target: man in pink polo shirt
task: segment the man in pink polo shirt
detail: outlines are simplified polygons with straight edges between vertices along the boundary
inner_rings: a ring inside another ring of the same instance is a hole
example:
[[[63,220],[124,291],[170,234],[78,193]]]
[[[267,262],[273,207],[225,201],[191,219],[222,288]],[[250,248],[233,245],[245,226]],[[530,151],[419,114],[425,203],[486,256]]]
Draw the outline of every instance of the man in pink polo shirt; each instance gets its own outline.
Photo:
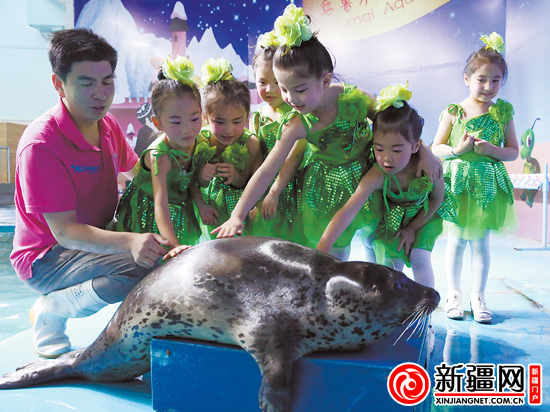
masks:
[[[108,112],[115,93],[114,74],[118,54],[103,38],[86,29],[73,29],[56,32],[53,36],[49,49],[49,57],[53,72],[53,84],[60,97],[59,103],[27,127],[18,145],[17,153],[15,203],[17,212],[13,252],[10,258],[19,277],[32,289],[42,294],[31,310],[34,348],[39,355],[46,357],[56,357],[72,348],[65,331],[67,318],[89,316],[108,304],[122,301],[127,294],[151,269],[166,252],[163,246],[169,243],[159,235],[115,232],[104,230],[113,217],[117,203],[117,176],[120,171],[129,179],[133,178],[139,159],[126,142],[125,136],[114,117]]]

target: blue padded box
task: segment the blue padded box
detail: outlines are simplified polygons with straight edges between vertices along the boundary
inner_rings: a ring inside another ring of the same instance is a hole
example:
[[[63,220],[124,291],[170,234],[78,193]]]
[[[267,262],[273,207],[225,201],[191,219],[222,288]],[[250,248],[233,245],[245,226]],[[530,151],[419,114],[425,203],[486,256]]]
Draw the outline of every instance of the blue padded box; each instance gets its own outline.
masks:
[[[151,380],[154,410],[160,412],[208,412],[212,411],[235,412],[259,412],[258,397],[261,380],[259,369],[252,357],[240,348],[193,340],[171,339],[153,339],[151,346],[152,362]],[[426,367],[427,358],[425,336],[407,339],[409,331],[393,346],[403,329],[398,329],[384,340],[363,351],[357,352],[326,352],[311,354],[297,361],[294,373],[291,412],[326,412],[405,411],[429,411],[432,401],[430,396],[423,402],[413,408],[400,405],[391,398],[387,389],[387,378],[394,367],[404,362],[414,362]]]

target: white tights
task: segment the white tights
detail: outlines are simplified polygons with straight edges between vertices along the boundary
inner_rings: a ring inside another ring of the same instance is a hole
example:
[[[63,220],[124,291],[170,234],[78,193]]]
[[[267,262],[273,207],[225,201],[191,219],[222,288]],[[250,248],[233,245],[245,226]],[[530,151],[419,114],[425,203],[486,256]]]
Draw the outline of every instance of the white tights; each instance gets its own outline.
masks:
[[[490,235],[490,230],[486,234],[483,238],[474,240],[468,240],[449,234],[445,256],[446,275],[448,284],[448,290],[450,294],[453,291],[461,291],[460,283],[463,264],[463,257],[466,245],[469,241],[471,252],[472,277],[473,281],[471,296],[478,295],[483,296],[486,286],[488,278],[490,263],[490,247],[489,243]]]
[[[428,287],[434,288],[435,284],[435,278],[431,262],[431,252],[423,249],[412,249],[410,255],[411,268],[416,282]],[[384,263],[384,265],[391,267],[396,270],[403,271],[404,263],[402,259],[387,259]]]

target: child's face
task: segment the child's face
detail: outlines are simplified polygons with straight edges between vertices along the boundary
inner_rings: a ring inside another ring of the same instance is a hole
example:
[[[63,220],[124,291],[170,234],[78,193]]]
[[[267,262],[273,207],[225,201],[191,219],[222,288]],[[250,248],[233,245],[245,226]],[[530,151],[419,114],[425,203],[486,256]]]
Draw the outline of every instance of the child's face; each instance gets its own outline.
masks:
[[[415,145],[411,143],[404,137],[398,133],[389,132],[384,134],[376,133],[373,140],[375,157],[377,162],[387,174],[396,174],[404,170],[407,165],[409,164],[412,154],[417,152],[421,143],[420,139]]]
[[[274,67],[273,72],[278,82],[283,100],[295,109],[302,114],[310,113],[316,109],[322,101],[326,89],[330,86],[331,74],[326,74],[320,78],[314,77],[305,78],[297,75],[294,72],[281,70]]]
[[[227,147],[232,144],[240,138],[244,132],[247,122],[248,114],[244,107],[240,105],[231,104],[222,108],[215,113],[211,113],[205,116],[210,128],[211,132],[218,141]]]
[[[500,89],[503,76],[502,69],[497,64],[491,63],[486,63],[473,73],[470,76],[464,75],[465,84],[470,88],[470,95],[479,101],[485,103],[489,102],[496,97]]]
[[[271,61],[269,62],[261,61],[255,69],[255,77],[258,93],[262,100],[272,107],[276,108],[283,104],[283,100],[281,96],[281,92],[273,72]]]
[[[197,100],[192,96],[184,96],[182,97],[172,97],[165,100],[162,107],[162,111],[159,117],[153,116],[153,122],[155,126],[159,131],[163,131],[169,139],[170,146],[175,149],[180,149],[187,148],[192,145],[201,129],[201,109]]]

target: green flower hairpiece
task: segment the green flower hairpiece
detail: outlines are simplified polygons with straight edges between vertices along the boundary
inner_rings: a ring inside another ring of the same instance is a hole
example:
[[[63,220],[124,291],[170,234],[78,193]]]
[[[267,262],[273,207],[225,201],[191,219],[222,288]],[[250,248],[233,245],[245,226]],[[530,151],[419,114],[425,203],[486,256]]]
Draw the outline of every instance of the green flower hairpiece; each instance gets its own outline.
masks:
[[[494,50],[499,53],[502,53],[505,49],[504,41],[503,40],[501,36],[495,32],[494,32],[489,35],[483,35],[479,38],[486,44],[486,47]]]
[[[381,111],[386,109],[391,106],[396,108],[400,108],[404,105],[403,101],[409,100],[411,98],[412,94],[407,88],[409,84],[408,80],[405,86],[401,85],[389,86],[382,90],[381,95],[377,97],[375,108],[376,111]]]
[[[338,112],[341,118],[348,121],[352,124],[352,128],[359,121],[364,120],[367,116],[370,102],[368,96],[355,87],[350,93],[340,94],[338,101]]]
[[[421,193],[427,193],[431,191],[433,187],[433,184],[428,176],[423,176],[423,177],[415,179],[416,180],[411,181],[409,185],[409,189],[414,190]]]
[[[283,15],[277,18],[274,25],[274,34],[278,41],[279,45],[285,45],[288,47],[300,46],[303,41],[311,40],[313,33],[310,27],[310,21],[305,15],[302,8],[297,7],[293,4],[289,4],[285,9]]]
[[[166,60],[162,66],[162,71],[165,78],[172,79],[185,84],[194,85],[194,81],[191,79],[194,75],[194,66],[192,62],[186,58],[178,55],[175,60],[172,60],[169,55]]]
[[[242,172],[246,167],[249,161],[249,155],[248,150],[246,144],[232,144],[225,148],[224,152],[222,154],[222,159],[224,163],[228,163],[232,164],[237,171]]]
[[[262,37],[262,38],[258,44],[260,47],[264,48],[271,47],[275,47],[275,48],[280,46],[280,42],[275,32],[276,31],[272,31],[265,33]]]
[[[200,165],[206,164],[208,162],[214,157],[216,150],[216,146],[210,146],[205,140],[199,141],[198,139],[195,150],[194,159],[195,164]]]
[[[226,80],[231,80],[234,78],[232,74],[233,67],[229,61],[224,58],[220,58],[216,60],[214,58],[210,58],[201,66],[202,77],[201,79],[204,84]]]
[[[496,103],[489,107],[488,111],[491,118],[498,122],[503,124],[508,122],[513,119],[515,113],[512,105],[508,102],[499,98]]]

